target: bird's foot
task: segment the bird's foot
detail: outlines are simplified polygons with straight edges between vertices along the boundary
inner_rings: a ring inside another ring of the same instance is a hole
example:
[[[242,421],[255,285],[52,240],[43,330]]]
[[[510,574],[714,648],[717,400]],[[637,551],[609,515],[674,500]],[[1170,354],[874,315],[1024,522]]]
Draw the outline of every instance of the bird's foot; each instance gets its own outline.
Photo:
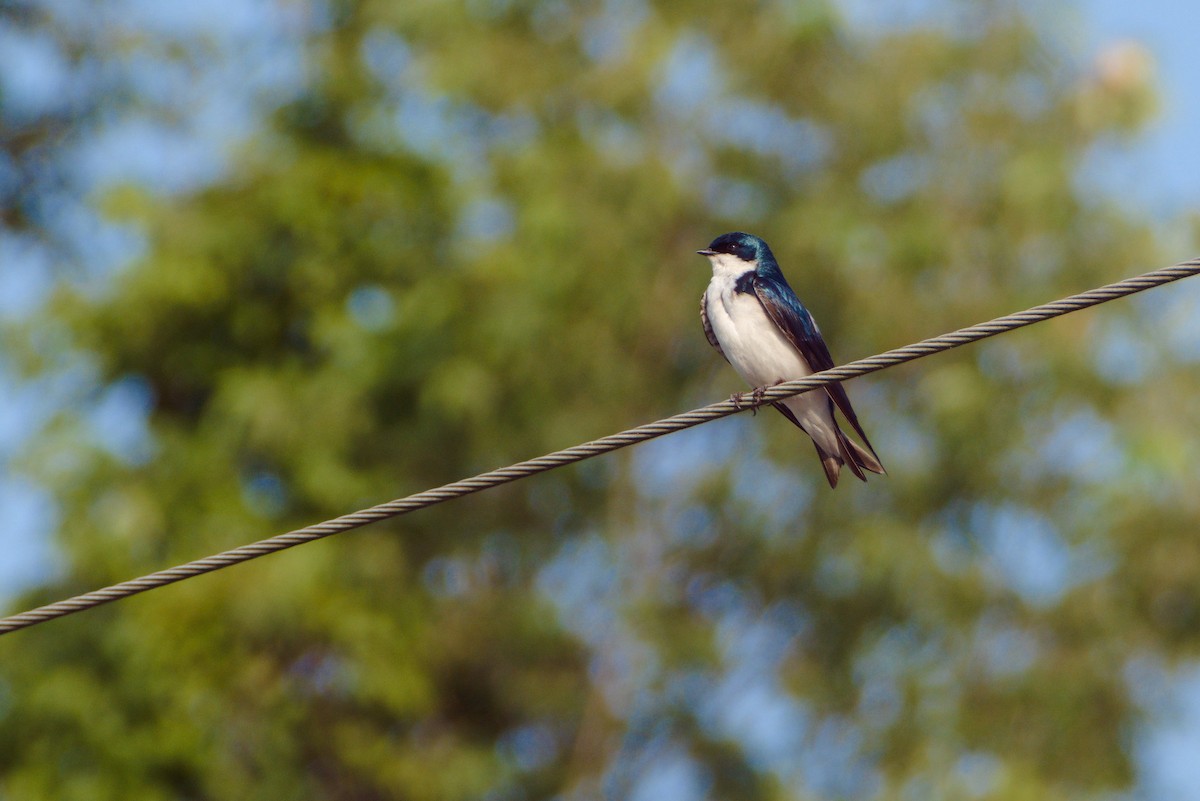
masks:
[[[734,393],[730,398],[736,408],[740,410],[746,406],[752,405],[751,411],[753,415],[756,415],[758,405],[761,403],[766,391],[766,387],[755,387],[750,393]],[[749,396],[749,402],[747,402],[747,396]]]

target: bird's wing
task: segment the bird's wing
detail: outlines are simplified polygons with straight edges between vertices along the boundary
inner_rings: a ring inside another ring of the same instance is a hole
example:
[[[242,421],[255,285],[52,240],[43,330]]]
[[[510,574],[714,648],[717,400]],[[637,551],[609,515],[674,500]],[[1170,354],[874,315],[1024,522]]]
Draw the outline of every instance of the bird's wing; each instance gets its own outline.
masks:
[[[712,347],[728,362],[728,358],[723,351],[709,321],[706,308],[707,304],[707,299],[706,294],[701,296],[700,309],[700,313],[702,324],[706,338]]]
[[[768,316],[806,360],[813,371],[818,372],[833,368],[835,364],[824,340],[812,316],[787,285],[758,274],[753,284],[756,295]],[[874,451],[857,418],[847,394],[840,383],[825,385],[825,390],[852,426],[868,449]]]

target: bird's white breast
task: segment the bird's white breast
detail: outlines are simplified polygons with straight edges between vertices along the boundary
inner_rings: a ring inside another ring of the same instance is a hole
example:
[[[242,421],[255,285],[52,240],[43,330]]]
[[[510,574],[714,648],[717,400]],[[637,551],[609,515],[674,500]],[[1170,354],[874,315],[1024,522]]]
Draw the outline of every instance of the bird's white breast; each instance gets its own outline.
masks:
[[[804,358],[769,318],[754,293],[736,293],[735,286],[738,276],[728,269],[719,269],[714,262],[714,275],[705,293],[706,312],[713,332],[723,352],[737,372],[752,386],[768,386],[783,381],[807,376],[813,372]],[[744,261],[740,272],[745,273]]]

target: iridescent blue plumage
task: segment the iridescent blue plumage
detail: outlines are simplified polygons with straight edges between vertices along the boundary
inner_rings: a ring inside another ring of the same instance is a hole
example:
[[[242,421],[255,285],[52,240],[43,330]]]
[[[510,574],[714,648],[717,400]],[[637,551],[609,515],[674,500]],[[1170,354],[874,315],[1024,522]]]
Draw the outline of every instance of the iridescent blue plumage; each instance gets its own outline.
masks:
[[[709,257],[715,275],[701,303],[701,316],[708,341],[753,385],[766,386],[832,368],[835,364],[816,323],[788,283],[766,241],[749,234],[736,232],[720,236],[699,254]],[[831,486],[835,486],[841,465],[848,464],[856,476],[865,480],[863,469],[879,473],[884,472],[841,384],[831,384],[821,393],[809,393],[772,405],[813,438]],[[865,449],[845,436],[838,427],[833,413],[834,403],[864,442]]]

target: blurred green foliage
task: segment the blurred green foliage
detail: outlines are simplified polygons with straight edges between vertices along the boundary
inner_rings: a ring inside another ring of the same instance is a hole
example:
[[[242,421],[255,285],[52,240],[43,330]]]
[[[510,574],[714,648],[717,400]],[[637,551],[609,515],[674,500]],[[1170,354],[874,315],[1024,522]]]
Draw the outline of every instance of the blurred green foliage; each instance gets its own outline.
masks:
[[[36,374],[56,330],[147,405],[152,453],[135,459],[98,446],[80,408],[61,413],[23,456],[23,469],[52,488],[61,506],[62,577],[12,602],[23,609],[626,427],[742,388],[700,335],[696,306],[709,272],[693,251],[727,229],[764,235],[842,359],[869,354],[1159,265],[1149,229],[1081,191],[1074,177],[1090,145],[1134,131],[1154,104],[1146,83],[1093,75],[1057,54],[1045,24],[999,2],[961,4],[953,24],[860,35],[823,2],[790,3],[352,2],[331,2],[307,39],[308,81],[237,153],[229,175],[204,190],[166,199],[129,185],[101,199],[107,214],[145,230],[146,252],[98,292],[64,286],[10,354]],[[725,422],[0,639],[0,796],[13,799],[580,798],[658,790],[681,798],[1105,798],[1133,781],[1130,740],[1141,719],[1129,671],[1195,655],[1200,615],[1196,464],[1195,376],[1175,369],[1137,305],[1122,302],[852,383],[850,389],[891,476],[827,492],[808,443],[775,414]],[[1107,343],[1116,332],[1159,354],[1158,369],[1132,383],[1115,376]]]

